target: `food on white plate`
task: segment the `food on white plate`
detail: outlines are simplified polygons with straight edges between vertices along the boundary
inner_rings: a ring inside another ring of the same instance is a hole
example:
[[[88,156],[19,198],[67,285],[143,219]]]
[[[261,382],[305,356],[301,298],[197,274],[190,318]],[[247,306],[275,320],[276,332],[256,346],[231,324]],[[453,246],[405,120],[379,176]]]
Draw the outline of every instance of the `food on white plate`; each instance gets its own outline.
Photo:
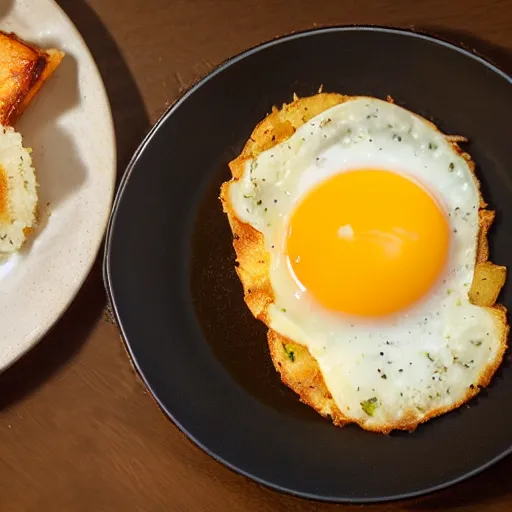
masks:
[[[0,262],[22,247],[27,237],[35,228],[37,216],[37,183],[29,148],[23,148],[21,135],[15,131],[12,126],[25,110],[45,81],[56,70],[65,53],[55,49],[44,50],[21,40],[16,35],[0,32]]]
[[[0,131],[0,256],[5,256],[19,250],[34,227],[36,220],[37,196],[37,185],[31,157],[29,150],[23,147],[21,135],[11,127],[2,127]]]
[[[14,34],[10,34],[0,31],[0,124],[11,126],[18,119],[44,83],[60,64],[64,56],[62,51],[55,49],[42,49],[21,40]]]
[[[373,98],[321,93],[277,108],[255,128],[241,154],[229,164],[233,178],[221,186],[221,199],[233,232],[238,274],[244,289],[245,300],[253,315],[269,326],[268,339],[272,360],[282,379],[305,402],[339,426],[353,422],[368,430],[386,433],[394,429],[413,430],[419,424],[462,405],[487,384],[502,361],[507,342],[508,329],[505,307],[495,304],[507,270],[488,261],[487,233],[495,217],[482,198],[471,158],[458,145],[464,138],[444,135],[432,123],[392,102]]]

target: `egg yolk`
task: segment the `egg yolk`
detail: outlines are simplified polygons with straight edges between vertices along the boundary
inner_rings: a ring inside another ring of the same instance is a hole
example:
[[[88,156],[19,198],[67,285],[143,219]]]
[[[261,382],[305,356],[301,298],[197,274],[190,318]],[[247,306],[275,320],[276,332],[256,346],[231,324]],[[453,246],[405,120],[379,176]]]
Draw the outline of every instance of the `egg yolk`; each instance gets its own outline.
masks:
[[[368,316],[379,316],[394,313],[415,303],[431,289],[443,271],[448,258],[450,231],[447,217],[434,198],[421,186],[400,174],[384,170],[362,169],[338,174],[315,187],[302,201],[293,212],[288,228],[286,247],[288,262],[296,280],[324,307],[349,314]]]

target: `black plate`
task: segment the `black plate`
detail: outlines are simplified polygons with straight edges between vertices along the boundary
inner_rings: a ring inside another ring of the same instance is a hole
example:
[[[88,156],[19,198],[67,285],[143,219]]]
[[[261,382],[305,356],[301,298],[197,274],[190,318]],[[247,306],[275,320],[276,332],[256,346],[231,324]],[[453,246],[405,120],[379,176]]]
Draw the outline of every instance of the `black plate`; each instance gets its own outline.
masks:
[[[512,370],[502,367],[489,389],[468,406],[427,423],[412,434],[376,435],[354,427],[337,429],[303,404],[280,382],[268,356],[264,326],[251,317],[242,299],[242,288],[236,276],[230,230],[217,198],[220,184],[229,176],[227,164],[240,150],[254,127],[273,107],[291,99],[293,93],[310,96],[323,84],[324,90],[380,97],[393,96],[397,103],[434,120],[445,131],[470,137],[467,147],[476,160],[485,195],[500,217],[491,237],[493,261],[512,266],[512,153],[509,116],[512,111],[512,83],[509,77],[483,59],[453,45],[413,32],[373,27],[336,27],[300,33],[269,42],[229,60],[191,89],[166,112],[137,151],[122,182],[109,228],[105,271],[108,290],[129,351],[140,374],[164,411],[195,443],[225,465],[268,486],[300,496],[324,500],[364,502],[405,498],[439,489],[475,474],[511,452],[512,432]],[[508,284],[501,299],[508,307],[512,306],[512,289]]]

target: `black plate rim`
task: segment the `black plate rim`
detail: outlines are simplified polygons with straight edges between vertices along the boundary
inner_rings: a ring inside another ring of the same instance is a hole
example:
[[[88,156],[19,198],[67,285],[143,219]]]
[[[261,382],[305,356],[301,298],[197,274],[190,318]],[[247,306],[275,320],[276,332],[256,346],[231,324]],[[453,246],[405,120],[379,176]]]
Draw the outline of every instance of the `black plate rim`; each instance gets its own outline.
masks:
[[[146,379],[128,339],[115,301],[111,270],[111,243],[117,215],[124,191],[132,173],[138,162],[139,158],[163,123],[193,94],[215,76],[244,58],[275,45],[324,33],[355,31],[364,31],[397,34],[429,41],[455,51],[482,64],[512,84],[512,77],[489,59],[480,54],[477,50],[468,48],[462,43],[457,44],[437,35],[413,28],[402,28],[370,24],[349,24],[345,25],[330,25],[293,32],[256,45],[230,57],[218,65],[211,71],[191,85],[167,108],[149,131],[134,153],[127,166],[120,182],[113,204],[106,232],[103,265],[103,279],[108,301],[121,334],[121,338],[135,370],[159,408],[190,441],[212,458],[232,471],[271,489],[300,498],[329,503],[367,504],[389,502],[414,498],[440,491],[476,476],[512,453],[512,438],[509,448],[483,464],[454,478],[437,485],[414,491],[389,496],[368,498],[337,497],[315,494],[285,487],[259,477],[231,463],[211,450],[189,432],[159,398]]]

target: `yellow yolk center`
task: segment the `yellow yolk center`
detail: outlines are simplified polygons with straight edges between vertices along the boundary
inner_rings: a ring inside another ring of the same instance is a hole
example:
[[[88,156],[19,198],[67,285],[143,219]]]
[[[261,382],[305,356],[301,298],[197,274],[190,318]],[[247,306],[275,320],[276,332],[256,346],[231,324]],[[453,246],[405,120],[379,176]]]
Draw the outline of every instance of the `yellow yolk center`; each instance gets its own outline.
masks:
[[[448,257],[450,236],[447,218],[435,200],[425,189],[406,177],[389,171],[367,169],[341,173],[321,183],[307,195],[294,211],[289,225],[286,250],[291,269],[299,283],[321,304],[327,308],[349,314],[368,316],[378,316],[392,313],[408,307],[420,299],[435,284],[443,270]]]

